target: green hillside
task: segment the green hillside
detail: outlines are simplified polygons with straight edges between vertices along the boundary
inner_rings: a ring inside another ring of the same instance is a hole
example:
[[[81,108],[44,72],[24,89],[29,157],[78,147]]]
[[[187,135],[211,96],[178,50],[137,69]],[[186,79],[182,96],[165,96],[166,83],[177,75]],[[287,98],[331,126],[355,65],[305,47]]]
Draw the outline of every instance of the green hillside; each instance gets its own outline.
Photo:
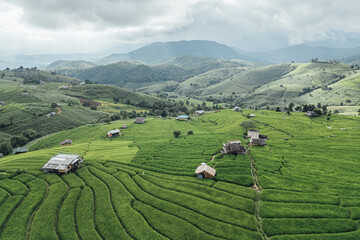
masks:
[[[79,80],[34,69],[31,70],[23,69],[22,72],[14,71],[2,71],[3,76],[0,80],[0,101],[6,104],[0,106],[0,153],[9,154],[12,148],[23,145],[36,138],[56,132],[80,126],[105,120],[109,117],[115,119],[133,117],[146,114],[157,115],[175,115],[181,112],[187,112],[187,108],[173,101],[167,101],[154,97],[114,87],[91,84],[80,86],[75,84],[80,81]],[[23,84],[28,79],[30,84]],[[49,116],[50,112],[54,112],[53,116]],[[68,82],[54,82],[61,80]],[[39,85],[40,80],[45,82]],[[76,85],[69,84],[70,81]]]
[[[90,68],[68,71],[67,68],[63,69],[59,68],[55,71],[62,73],[66,73],[69,76],[84,80],[88,79],[94,82],[109,84],[112,84],[130,89],[142,88],[143,91],[147,91],[147,87],[153,88],[153,85],[159,85],[166,84],[171,81],[176,82],[181,82],[193,76],[207,72],[214,69],[223,68],[229,68],[245,66],[253,66],[249,63],[238,60],[220,60],[207,57],[193,56],[187,55],[185,56],[181,56],[158,65],[148,65],[136,62],[123,61],[107,65]],[[156,90],[158,91],[164,90],[160,88]]]
[[[97,66],[97,64],[92,62],[84,61],[81,60],[77,61],[72,61],[60,60],[52,63],[45,67],[45,69],[46,71],[55,72],[62,74],[68,75],[70,73],[75,70],[85,69]]]
[[[1,230],[0,239],[145,239],[291,239],[359,239],[358,223],[360,204],[358,153],[360,122],[358,117],[331,116],[330,121],[323,117],[310,119],[301,113],[285,114],[272,111],[254,111],[244,110],[244,114],[255,113],[256,117],[252,119],[260,133],[268,135],[267,147],[249,146],[242,136],[243,129],[239,126],[241,122],[248,121],[241,113],[227,110],[215,113],[208,113],[188,122],[148,118],[146,124],[136,125],[131,121],[85,126],[51,135],[36,142],[31,146],[32,152],[0,158],[0,222]],[[79,153],[85,157],[84,166],[75,172],[61,176],[43,173],[40,169],[53,155],[60,152]],[[219,154],[223,141],[239,139],[248,147],[248,155],[226,156]],[[214,180],[194,178],[194,170],[203,161],[216,169],[217,174]],[[124,123],[129,125],[117,139],[107,139],[105,135],[109,129],[119,128]],[[59,147],[58,142],[71,137],[73,144],[67,147]],[[173,130],[181,131],[180,138],[174,138]],[[259,191],[252,188],[255,183]],[[186,135],[191,130],[194,134]]]

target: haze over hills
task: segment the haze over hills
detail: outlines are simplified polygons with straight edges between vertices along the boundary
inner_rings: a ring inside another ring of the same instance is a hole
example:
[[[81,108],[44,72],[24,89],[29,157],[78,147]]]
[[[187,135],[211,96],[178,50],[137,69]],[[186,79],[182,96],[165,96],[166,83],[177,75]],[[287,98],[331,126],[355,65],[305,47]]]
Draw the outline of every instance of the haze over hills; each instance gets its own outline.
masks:
[[[121,61],[136,61],[148,64],[157,64],[167,62],[178,57],[187,55],[207,57],[217,59],[239,59],[252,62],[272,63],[293,62],[308,62],[313,58],[317,58],[323,60],[333,59],[342,60],[349,57],[360,54],[360,43],[356,45],[357,40],[354,39],[346,44],[323,42],[324,46],[319,42],[314,42],[307,44],[288,46],[263,52],[255,52],[249,51],[239,48],[233,48],[229,46],[212,41],[199,40],[166,42],[156,42],[127,53],[116,53],[106,56],[105,53],[93,54],[58,54],[26,55],[0,56],[0,68],[3,69],[7,67],[16,68],[21,65],[25,67],[41,67],[57,61],[83,61],[92,62],[97,65],[104,65]]]

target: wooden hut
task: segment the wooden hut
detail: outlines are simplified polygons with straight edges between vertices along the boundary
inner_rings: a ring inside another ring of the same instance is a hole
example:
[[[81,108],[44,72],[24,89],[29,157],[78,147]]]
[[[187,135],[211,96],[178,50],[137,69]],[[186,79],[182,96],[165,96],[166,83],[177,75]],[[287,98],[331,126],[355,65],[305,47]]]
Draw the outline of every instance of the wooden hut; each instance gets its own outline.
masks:
[[[195,174],[200,178],[213,178],[216,174],[216,170],[213,168],[207,165],[207,164],[203,162],[195,171]]]
[[[245,154],[246,152],[245,147],[240,145],[241,143],[242,142],[238,140],[236,141],[228,141],[228,143],[227,144],[223,144],[223,153],[226,154],[237,154],[235,155],[241,154]]]
[[[316,117],[319,115],[313,111],[308,111],[304,114],[310,118]]]
[[[259,131],[254,129],[250,129],[248,132],[248,133],[247,137],[250,138],[259,138]]]
[[[189,116],[185,115],[179,115],[176,119],[180,121],[187,121],[189,118]]]
[[[67,139],[59,143],[61,146],[67,146],[72,144],[72,140],[71,139]]]
[[[26,153],[27,152],[27,148],[25,147],[18,147],[12,150],[14,151],[11,153],[16,154]]]
[[[202,115],[206,112],[203,110],[198,110],[194,112],[198,115]]]
[[[135,123],[140,124],[144,124],[145,122],[145,118],[141,117],[136,117],[135,122]]]
[[[116,130],[112,130],[108,131],[107,136],[109,138],[116,137],[120,135],[121,131],[118,129],[114,129]]]
[[[69,154],[57,154],[48,161],[41,169],[45,172],[66,173],[67,173],[81,167],[81,163],[85,160],[79,155]]]
[[[250,141],[251,145],[256,146],[265,146],[266,144],[265,140],[264,139],[256,138],[251,138]]]

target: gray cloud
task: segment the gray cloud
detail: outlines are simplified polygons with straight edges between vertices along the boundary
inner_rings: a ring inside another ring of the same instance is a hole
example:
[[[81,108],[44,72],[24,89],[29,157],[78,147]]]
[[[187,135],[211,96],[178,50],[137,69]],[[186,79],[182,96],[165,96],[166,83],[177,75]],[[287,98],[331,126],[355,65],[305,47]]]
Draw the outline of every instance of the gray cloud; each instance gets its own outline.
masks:
[[[6,11],[7,7],[1,8],[1,4],[6,3],[10,6],[15,6],[22,11],[21,17],[17,18],[19,27],[18,31],[37,31],[37,38],[31,37],[30,40],[42,44],[41,39],[53,38],[52,46],[60,45],[62,49],[66,47],[64,34],[74,35],[71,48],[84,43],[81,33],[85,32],[91,42],[90,46],[96,46],[101,39],[106,46],[114,46],[118,44],[145,44],[154,41],[163,41],[188,39],[204,39],[213,40],[250,50],[261,50],[283,46],[287,44],[297,44],[309,41],[323,40],[342,37],[351,33],[358,37],[360,33],[360,13],[360,1],[350,0],[304,0],[300,1],[290,0],[220,0],[166,0],[42,0],[0,0],[0,6],[0,11]],[[22,36],[14,31],[14,33],[8,33],[8,39]],[[26,43],[31,47],[31,42]],[[0,40],[2,44],[6,40]]]

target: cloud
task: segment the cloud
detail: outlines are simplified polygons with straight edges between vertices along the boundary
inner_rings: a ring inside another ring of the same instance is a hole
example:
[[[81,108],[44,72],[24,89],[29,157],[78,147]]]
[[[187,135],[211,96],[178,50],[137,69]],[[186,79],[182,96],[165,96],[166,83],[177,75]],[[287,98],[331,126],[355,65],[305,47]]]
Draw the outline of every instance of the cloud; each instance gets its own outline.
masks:
[[[340,38],[339,32],[360,34],[360,15],[358,11],[360,7],[360,1],[346,0],[305,0],[299,1],[277,0],[221,0],[166,0],[47,0],[0,0],[0,20],[4,28],[0,33],[0,44],[9,46],[4,50],[24,49],[24,45],[31,50],[71,51],[75,49],[90,50],[94,47],[99,51],[105,48],[123,44],[145,44],[155,41],[202,39],[212,40],[250,50],[261,50],[283,46],[287,44],[297,44],[309,41],[323,40],[329,38]]]

